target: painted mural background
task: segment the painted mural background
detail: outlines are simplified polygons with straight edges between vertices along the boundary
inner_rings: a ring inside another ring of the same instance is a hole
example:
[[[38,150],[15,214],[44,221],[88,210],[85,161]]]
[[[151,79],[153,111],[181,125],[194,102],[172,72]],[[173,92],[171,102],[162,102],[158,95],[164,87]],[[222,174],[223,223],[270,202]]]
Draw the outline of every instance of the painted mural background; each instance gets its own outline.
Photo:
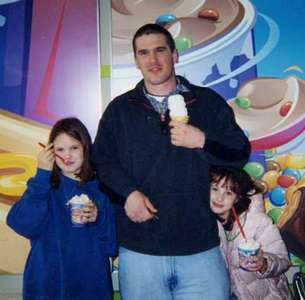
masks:
[[[51,1],[29,0],[0,0],[0,7],[0,254],[0,274],[21,273],[28,251],[28,241],[18,236],[5,225],[6,216],[10,207],[20,196],[25,189],[26,180],[35,173],[36,163],[36,157],[39,150],[38,142],[47,143],[50,126],[61,117],[75,116],[83,120],[93,136],[102,111],[100,83],[100,66],[99,57],[97,0],[91,0],[57,0]]]
[[[305,1],[298,0],[265,1],[261,0],[203,1],[152,1],[112,0],[113,62],[111,84],[113,97],[130,88],[140,79],[140,74],[133,64],[130,40],[135,29],[144,23],[157,21],[163,23],[174,35],[180,55],[177,73],[184,75],[194,83],[212,87],[227,99],[234,110],[238,122],[248,135],[253,149],[251,159],[245,168],[264,189],[266,209],[271,218],[278,224],[288,245],[292,261],[296,268],[304,269],[305,237],[305,93]],[[16,235],[5,226],[5,218],[10,205],[17,201],[25,187],[25,180],[34,173],[38,141],[46,142],[49,127],[59,118],[74,115],[82,119],[94,137],[98,120],[102,112],[102,94],[100,90],[97,5],[96,1],[68,0],[46,1],[0,1],[0,250],[0,273],[17,273],[22,271],[28,248],[27,242]]]

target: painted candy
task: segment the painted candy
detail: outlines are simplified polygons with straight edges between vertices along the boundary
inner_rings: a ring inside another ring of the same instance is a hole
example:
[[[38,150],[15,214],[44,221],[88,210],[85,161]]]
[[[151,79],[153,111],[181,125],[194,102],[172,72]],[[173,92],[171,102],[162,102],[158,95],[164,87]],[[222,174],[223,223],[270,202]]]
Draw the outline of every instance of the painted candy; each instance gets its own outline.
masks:
[[[279,207],[285,205],[286,202],[285,197],[285,189],[279,186],[278,186],[273,189],[272,190],[270,194],[270,200],[273,205]]]
[[[292,102],[290,101],[288,101],[282,105],[279,112],[282,117],[285,117],[289,112],[292,106]]]
[[[214,9],[205,9],[201,10],[198,14],[198,17],[200,18],[209,19],[207,20],[217,21],[219,19],[219,15],[218,11],[217,11]]]
[[[285,169],[287,166],[287,162],[288,156],[287,154],[283,154],[283,155],[278,156],[273,159],[281,166],[281,169]]]
[[[266,170],[269,171],[273,170],[276,171],[280,171],[281,169],[281,168],[280,164],[273,160],[268,160],[266,163]]]
[[[175,45],[177,49],[179,52],[187,49],[192,47],[192,42],[190,38],[184,37],[179,37],[174,39],[175,43]]]
[[[278,182],[277,182],[280,175],[279,171],[271,170],[270,170],[263,175],[262,180],[267,183],[269,191],[271,191],[274,187],[278,185]]]
[[[294,176],[290,175],[283,175],[279,176],[279,177],[277,181],[280,186],[284,188],[288,188],[288,187],[297,183],[297,180]]]
[[[263,174],[264,173],[264,169],[263,165],[257,162],[249,162],[244,166],[244,170],[251,176],[256,178],[260,178]]]
[[[155,23],[160,25],[162,26],[174,21],[177,19],[175,15],[174,14],[166,13],[168,14],[163,14],[158,16],[155,21]]]
[[[282,173],[282,175],[287,175],[285,176],[289,175],[295,177],[295,178],[297,182],[301,177],[301,175],[299,171],[295,169],[291,168],[285,168]]]
[[[249,109],[247,108],[251,107],[251,102],[249,98],[245,97],[236,97],[234,101],[237,106],[243,109]]]
[[[282,213],[282,209],[278,208],[272,208],[272,209],[268,211],[267,215],[272,219],[273,223],[276,223],[278,218],[279,218]]]
[[[256,179],[255,181],[255,185],[259,188],[262,193],[266,193],[268,190],[268,184],[264,181],[260,179]]]

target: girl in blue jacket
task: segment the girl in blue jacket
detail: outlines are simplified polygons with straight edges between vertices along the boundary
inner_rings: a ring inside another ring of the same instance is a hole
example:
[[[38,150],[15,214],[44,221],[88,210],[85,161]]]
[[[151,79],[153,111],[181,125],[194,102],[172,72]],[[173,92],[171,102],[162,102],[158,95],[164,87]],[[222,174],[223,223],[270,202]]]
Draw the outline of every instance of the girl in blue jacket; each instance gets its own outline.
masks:
[[[25,267],[23,283],[23,300],[77,300],[112,299],[112,289],[109,256],[116,256],[115,232],[113,211],[109,199],[99,189],[89,158],[91,147],[91,138],[85,126],[77,118],[67,118],[58,121],[51,130],[48,145],[38,154],[38,166],[36,175],[28,181],[27,188],[20,200],[11,209],[7,218],[7,224],[19,234],[29,239],[31,243],[31,249]],[[81,198],[91,199],[83,209],[78,210],[78,216],[71,221],[71,210],[68,204],[71,199],[77,199],[81,194]]]

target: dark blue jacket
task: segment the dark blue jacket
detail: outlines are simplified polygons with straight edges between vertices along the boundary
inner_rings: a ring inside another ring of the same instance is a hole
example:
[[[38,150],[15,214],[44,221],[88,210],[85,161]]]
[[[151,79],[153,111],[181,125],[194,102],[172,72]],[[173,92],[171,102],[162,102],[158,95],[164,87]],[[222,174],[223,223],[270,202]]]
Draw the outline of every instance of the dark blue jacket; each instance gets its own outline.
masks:
[[[197,253],[211,248],[219,244],[218,232],[215,218],[209,207],[209,164],[215,164],[241,166],[247,161],[250,150],[249,142],[235,121],[233,111],[221,97],[212,90],[192,85],[180,76],[180,82],[188,88],[191,92],[181,93],[184,97],[190,118],[189,123],[203,131],[206,136],[206,142],[203,149],[189,149],[172,145],[167,124],[161,121],[159,115],[153,108],[143,93],[143,80],[138,84],[136,88],[114,99],[109,105],[104,113],[100,122],[93,149],[93,160],[98,171],[99,178],[109,188],[124,199],[133,191],[138,190],[144,193],[158,210],[159,219],[152,219],[143,223],[134,223],[125,215],[122,202],[117,211],[118,240],[120,245],[137,252],[155,255],[187,255]]]
[[[113,211],[109,200],[98,188],[97,181],[91,181],[82,186],[78,186],[78,181],[62,176],[60,185],[57,190],[50,187],[50,171],[38,169],[36,176],[28,180],[28,187],[20,200],[11,209],[7,218],[7,224],[19,234],[31,240],[31,247],[24,272],[23,295],[24,300],[107,300],[112,299],[112,287],[110,274],[109,255],[115,255],[116,250],[114,220]],[[71,197],[82,193],[87,194],[96,204],[98,208],[98,218],[96,222],[88,224],[81,228],[72,227],[69,208],[66,204]]]

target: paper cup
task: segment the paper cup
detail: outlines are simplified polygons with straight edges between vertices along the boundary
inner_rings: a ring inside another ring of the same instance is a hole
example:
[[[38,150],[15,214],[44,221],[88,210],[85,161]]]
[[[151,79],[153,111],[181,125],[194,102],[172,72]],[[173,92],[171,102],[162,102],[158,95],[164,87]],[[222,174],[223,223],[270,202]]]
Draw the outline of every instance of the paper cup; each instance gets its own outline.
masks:
[[[70,199],[67,204],[70,206],[71,212],[71,220],[74,227],[80,227],[84,226],[87,222],[87,221],[83,216],[83,210],[86,204],[89,203],[89,199],[87,195],[83,194],[82,194],[79,196],[77,195]]]
[[[253,240],[249,240],[247,241],[243,241],[238,247],[239,259],[240,267],[248,272],[250,267],[256,265],[257,261],[257,256],[259,255],[260,247],[259,243]]]
[[[85,204],[76,203],[72,203],[70,204],[71,210],[71,221],[74,227],[82,227],[84,226],[86,222],[84,221],[83,214],[83,209],[85,206]]]

